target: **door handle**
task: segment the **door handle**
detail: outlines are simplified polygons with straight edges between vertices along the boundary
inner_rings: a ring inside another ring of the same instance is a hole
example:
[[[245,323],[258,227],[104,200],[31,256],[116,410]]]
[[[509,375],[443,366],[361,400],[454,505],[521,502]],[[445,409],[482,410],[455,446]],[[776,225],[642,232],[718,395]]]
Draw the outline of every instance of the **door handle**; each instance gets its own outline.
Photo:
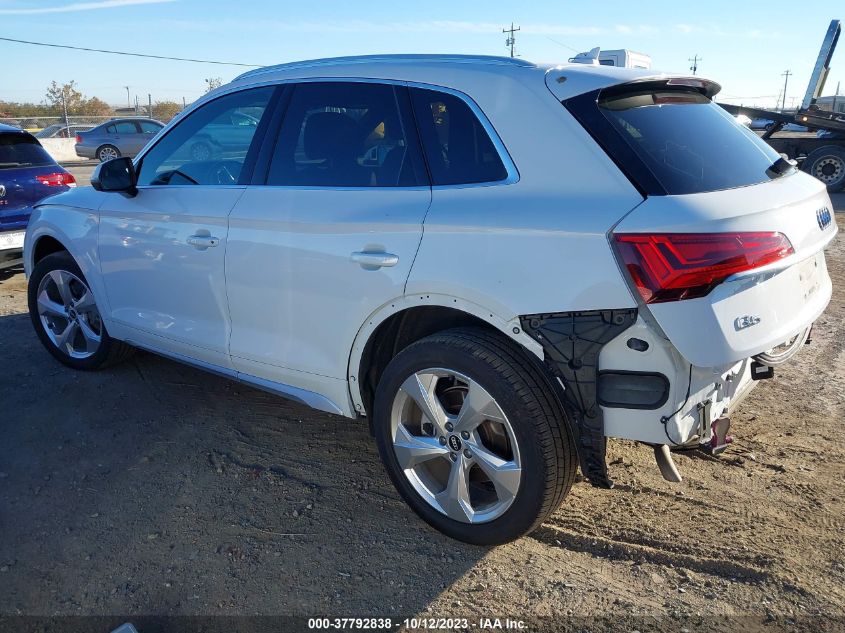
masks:
[[[199,250],[205,250],[208,248],[218,246],[220,240],[216,237],[208,235],[192,235],[186,239],[188,244]]]
[[[378,252],[353,252],[351,255],[351,261],[357,263],[363,268],[369,270],[375,270],[384,267],[392,267],[397,265],[399,261],[398,256],[390,253]]]

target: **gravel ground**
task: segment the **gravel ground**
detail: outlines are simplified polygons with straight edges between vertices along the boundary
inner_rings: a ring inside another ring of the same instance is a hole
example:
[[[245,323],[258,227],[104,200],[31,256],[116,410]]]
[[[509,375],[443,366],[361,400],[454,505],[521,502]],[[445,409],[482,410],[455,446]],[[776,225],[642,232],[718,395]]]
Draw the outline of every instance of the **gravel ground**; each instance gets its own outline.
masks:
[[[845,435],[845,247],[840,236],[827,253],[834,284],[833,302],[814,330],[814,343],[749,397],[734,418],[735,445],[720,459],[687,452],[676,458],[685,482],[673,485],[661,480],[649,448],[617,440],[609,444],[610,471],[617,488],[606,492],[579,482],[556,515],[535,534],[500,548],[476,548],[447,539],[418,520],[393,491],[365,425],[319,412],[148,354],[102,372],[77,373],[60,366],[39,346],[26,314],[24,274],[0,272],[0,356],[4,363],[0,402],[0,615],[362,615],[507,616],[527,619],[536,628],[558,628],[564,616],[631,616],[639,630],[694,628],[736,630],[740,616],[769,627],[839,630],[845,623]],[[845,213],[845,194],[835,204]]]

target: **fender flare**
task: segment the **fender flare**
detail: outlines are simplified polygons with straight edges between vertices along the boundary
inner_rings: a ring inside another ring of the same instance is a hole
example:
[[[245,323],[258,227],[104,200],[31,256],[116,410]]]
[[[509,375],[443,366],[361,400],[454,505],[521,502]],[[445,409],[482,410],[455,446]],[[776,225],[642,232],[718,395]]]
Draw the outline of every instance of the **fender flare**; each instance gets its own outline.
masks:
[[[455,309],[475,317],[491,325],[515,342],[535,355],[542,361],[544,357],[543,347],[533,338],[524,332],[519,315],[502,316],[503,308],[497,309],[483,305],[452,295],[437,293],[416,293],[399,297],[382,305],[373,312],[358,330],[350,352],[347,373],[350,397],[355,411],[358,415],[365,415],[365,408],[358,377],[361,360],[367,345],[376,329],[390,317],[409,308],[429,306]]]

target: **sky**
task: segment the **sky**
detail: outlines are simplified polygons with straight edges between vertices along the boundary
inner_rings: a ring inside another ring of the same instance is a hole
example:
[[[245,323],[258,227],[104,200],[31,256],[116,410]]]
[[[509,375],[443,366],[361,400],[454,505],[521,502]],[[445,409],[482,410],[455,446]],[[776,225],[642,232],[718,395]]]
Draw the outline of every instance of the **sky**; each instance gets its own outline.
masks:
[[[583,2],[535,0],[519,2],[461,0],[414,2],[399,0],[320,1],[240,0],[0,0],[0,37],[122,51],[260,65],[331,56],[382,53],[462,53],[507,55],[502,28],[513,23],[522,29],[516,33],[516,54],[532,62],[565,61],[579,50],[626,48],[651,55],[653,69],[689,74],[692,56],[699,55],[699,73],[723,84],[718,100],[748,105],[773,106],[783,91],[785,70],[791,70],[785,104],[800,103],[830,19],[845,16],[825,14],[822,10],[804,11],[792,1],[772,0],[768,2],[715,0],[684,2],[658,0]],[[192,101],[204,92],[206,77],[221,77],[225,83],[248,68],[243,67],[146,59],[0,42],[0,100],[41,102],[50,81],[75,81],[86,96],[96,96],[113,105],[127,104],[127,84],[131,100]],[[845,49],[835,53],[825,94],[834,94],[839,79],[845,95]]]

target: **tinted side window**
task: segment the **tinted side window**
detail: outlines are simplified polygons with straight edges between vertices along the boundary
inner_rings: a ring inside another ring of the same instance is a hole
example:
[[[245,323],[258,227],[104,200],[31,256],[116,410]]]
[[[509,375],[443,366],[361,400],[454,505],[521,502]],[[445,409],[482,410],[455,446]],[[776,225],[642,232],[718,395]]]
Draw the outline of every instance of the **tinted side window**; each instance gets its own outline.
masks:
[[[120,122],[114,125],[117,134],[138,134],[138,128],[134,122],[126,122]]]
[[[138,185],[225,185],[238,183],[242,169],[259,123],[264,116],[275,88],[267,86],[234,93],[215,99],[188,115],[155,144],[143,158],[138,178]],[[240,125],[241,117],[251,121],[251,125]],[[232,123],[236,117],[239,123]]]
[[[108,125],[105,129],[107,134],[116,134],[116,129],[115,125]]]
[[[417,172],[409,139],[401,114],[400,99],[405,93],[393,85],[356,82],[301,83],[294,87],[285,115],[268,175],[268,184],[334,187],[388,187],[427,184]]]
[[[142,133],[156,134],[163,128],[157,124],[150,121],[142,121],[139,123]]]
[[[451,94],[425,89],[411,88],[411,97],[432,179],[432,185],[464,184],[502,181],[507,178],[507,171],[492,141],[479,120],[463,100]]]

